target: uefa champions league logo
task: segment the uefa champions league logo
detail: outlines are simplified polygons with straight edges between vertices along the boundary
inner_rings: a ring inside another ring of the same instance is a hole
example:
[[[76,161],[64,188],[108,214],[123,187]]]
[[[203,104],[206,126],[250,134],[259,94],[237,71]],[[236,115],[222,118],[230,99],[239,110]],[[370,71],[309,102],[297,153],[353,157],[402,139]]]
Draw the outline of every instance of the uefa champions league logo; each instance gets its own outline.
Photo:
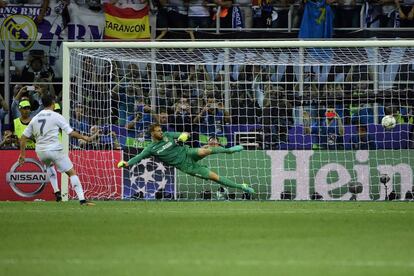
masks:
[[[129,172],[129,177],[131,184],[131,189],[137,192],[142,192],[146,198],[154,198],[156,192],[161,189],[165,189],[166,185],[168,184],[169,180],[172,176],[162,162],[156,162],[149,158],[143,160],[139,163],[133,166],[132,167]]]

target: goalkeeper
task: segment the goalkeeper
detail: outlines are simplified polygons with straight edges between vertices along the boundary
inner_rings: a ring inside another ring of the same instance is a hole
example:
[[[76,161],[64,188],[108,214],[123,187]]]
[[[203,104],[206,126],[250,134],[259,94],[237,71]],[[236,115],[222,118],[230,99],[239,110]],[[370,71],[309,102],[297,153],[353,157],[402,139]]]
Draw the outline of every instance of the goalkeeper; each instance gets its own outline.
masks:
[[[175,142],[175,138],[180,142],[184,142],[188,139],[189,134],[185,132],[180,134],[180,133],[169,132],[163,133],[160,124],[152,124],[149,129],[152,139],[152,143],[145,147],[143,151],[128,161],[121,161],[117,164],[118,168],[131,166],[138,163],[142,160],[151,156],[155,156],[167,164],[173,166],[186,173],[203,179],[208,179],[225,186],[240,189],[247,193],[252,194],[254,193],[254,189],[245,184],[238,184],[226,178],[218,176],[217,174],[205,166],[199,164],[196,162],[211,154],[226,153],[230,154],[244,150],[242,146],[234,146],[230,148],[217,147],[201,148],[192,148],[180,145]]]

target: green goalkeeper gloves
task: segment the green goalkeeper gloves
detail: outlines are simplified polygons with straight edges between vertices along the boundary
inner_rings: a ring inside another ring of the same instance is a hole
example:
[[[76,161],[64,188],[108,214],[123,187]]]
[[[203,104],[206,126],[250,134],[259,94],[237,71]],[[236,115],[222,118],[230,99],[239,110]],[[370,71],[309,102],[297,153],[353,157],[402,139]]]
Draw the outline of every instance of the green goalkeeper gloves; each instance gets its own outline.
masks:
[[[127,167],[128,165],[129,164],[125,161],[122,160],[118,162],[117,167],[120,168]]]
[[[182,132],[178,138],[178,141],[182,142],[186,142],[188,140],[189,136],[189,134],[185,132],[183,132],[183,134]]]

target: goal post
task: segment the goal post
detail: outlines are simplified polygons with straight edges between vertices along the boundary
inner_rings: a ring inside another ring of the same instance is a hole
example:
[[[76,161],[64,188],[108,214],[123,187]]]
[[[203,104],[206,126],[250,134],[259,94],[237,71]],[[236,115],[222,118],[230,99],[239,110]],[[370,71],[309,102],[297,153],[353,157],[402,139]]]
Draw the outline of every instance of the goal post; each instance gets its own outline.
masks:
[[[194,133],[188,147],[206,147],[213,140],[223,148],[241,144],[247,149],[241,153],[209,156],[199,162],[235,182],[251,184],[257,192],[254,198],[265,200],[291,199],[364,200],[395,198],[403,199],[412,195],[414,161],[411,153],[413,145],[413,116],[411,95],[414,87],[414,40],[307,41],[212,41],[190,42],[63,42],[63,115],[87,134],[100,132],[92,146],[63,137],[66,151],[71,153],[75,167],[80,173],[87,195],[97,199],[224,199],[249,199],[245,193],[186,175],[154,159],[145,160],[128,171],[116,169],[114,165],[119,158],[130,158],[141,151],[149,142],[150,138],[146,132],[148,125],[154,122],[161,123],[166,131],[190,131]],[[396,128],[386,129],[380,125],[383,116],[393,114],[398,122]],[[67,177],[62,174],[62,195],[70,196]],[[382,184],[381,177],[386,175],[391,179]]]

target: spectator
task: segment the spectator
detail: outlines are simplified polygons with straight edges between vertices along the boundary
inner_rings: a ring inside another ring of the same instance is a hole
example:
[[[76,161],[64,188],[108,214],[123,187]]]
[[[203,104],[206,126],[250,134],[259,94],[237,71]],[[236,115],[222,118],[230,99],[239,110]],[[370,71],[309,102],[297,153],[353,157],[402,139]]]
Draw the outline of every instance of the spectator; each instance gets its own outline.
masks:
[[[134,86],[135,82],[140,80],[141,78],[140,74],[140,70],[137,64],[135,63],[129,63],[127,67],[126,73],[122,78],[120,81],[120,82],[125,84],[127,85]]]
[[[184,29],[188,28],[188,0],[159,0],[157,4],[160,18],[157,18],[157,28],[177,28]],[[158,36],[157,34],[156,40],[162,39],[167,35],[167,30],[163,30]],[[189,32],[191,39],[194,40],[193,32]]]
[[[344,143],[344,128],[342,122],[342,120],[334,108],[330,107],[326,109],[325,116],[320,125],[315,123],[309,126],[305,125],[305,133],[315,135],[316,141],[314,141],[313,148],[327,149],[331,150],[344,149],[343,141]]]
[[[399,27],[399,12],[398,5],[396,5],[395,0],[366,0],[365,11],[366,16],[365,21],[366,27],[371,28],[385,27],[392,28]]]
[[[160,109],[167,110],[171,108],[173,110],[172,105],[173,107],[173,102],[174,94],[173,89],[170,88],[173,86],[169,85],[167,86],[166,84],[161,82],[157,84],[157,90],[156,105],[158,109]]]
[[[30,115],[30,117],[34,117],[35,113],[35,109],[36,111],[39,107],[39,103],[38,102],[33,100],[31,96],[32,96],[35,91],[35,87],[33,86],[27,86],[15,85],[13,90],[14,94],[12,103],[11,107],[12,119],[19,118],[21,115],[19,107],[19,104],[21,100],[28,100],[31,104],[32,111]]]
[[[193,118],[191,110],[191,106],[187,98],[180,98],[176,103],[174,107],[174,112],[169,117],[169,121],[170,125],[174,130],[176,132],[186,132],[191,134],[191,139],[189,140],[192,146],[199,146],[195,143],[198,139],[198,126],[193,124]]]
[[[395,28],[400,26],[398,6],[395,4],[396,0],[380,0],[376,2],[382,5],[382,13],[380,16],[380,27],[384,27]]]
[[[135,107],[134,102],[135,104],[135,99],[140,99],[140,101],[142,101],[144,97],[142,90],[133,86],[128,86],[124,87],[119,87],[119,95],[118,93],[119,99],[119,103],[118,101],[119,108],[118,113],[119,111],[119,125],[125,125],[128,120],[129,117],[134,115],[135,113]]]
[[[85,108],[81,104],[77,104],[74,108],[74,113],[72,117],[71,118],[70,124],[73,128],[75,130],[80,133],[80,134],[85,135],[90,132],[89,131],[90,125],[88,117],[85,113]]]
[[[404,123],[413,124],[414,124],[414,120],[413,107],[409,106],[406,107],[401,109],[405,111],[403,112],[401,112],[402,120],[403,118]]]
[[[21,77],[21,72],[10,60],[9,62],[9,73],[10,81],[13,82],[19,82]],[[5,62],[2,58],[1,60],[0,65],[0,81],[3,82],[4,82],[4,78],[5,68],[4,69]]]
[[[21,116],[13,121],[14,133],[20,141],[24,131],[30,122],[31,120],[30,113],[31,115],[31,105],[29,100],[25,99],[24,99],[19,102],[19,109]],[[35,149],[35,142],[32,140],[28,140],[26,146],[27,149]]]
[[[219,140],[221,145],[226,146],[227,144],[227,139],[224,132],[224,126],[226,123],[230,123],[230,118],[228,112],[224,110],[224,107],[222,103],[217,103],[215,99],[216,98],[208,97],[205,105],[198,114],[193,120],[194,124],[199,124],[200,129],[200,133],[199,138],[201,144],[208,144],[208,137],[213,135],[217,136]]]
[[[352,122],[352,124],[360,124],[365,126],[369,125],[374,124],[374,118],[373,109],[370,103],[363,103],[356,107],[351,106],[350,110]]]
[[[255,98],[257,102],[260,107],[263,107],[264,96],[266,88],[264,84],[264,82],[268,80],[268,75],[263,72],[264,68],[259,65],[253,65],[251,69],[251,75],[248,76],[248,79],[253,81],[251,86],[252,92],[250,92],[255,94]]]
[[[232,6],[234,1],[232,0],[214,0],[215,4],[220,7],[219,19],[217,19],[217,13],[214,14],[213,19],[214,20],[220,20],[220,27],[223,28],[235,28],[234,24],[232,18],[233,20]]]
[[[54,72],[52,68],[45,63],[45,59],[43,51],[39,52],[31,51],[28,61],[27,65],[23,68],[20,81],[27,83],[39,82],[39,80],[43,79],[47,79],[51,81],[54,77]]]
[[[155,116],[156,120],[156,122],[160,125],[162,130],[165,132],[173,132],[175,131],[173,126],[170,123],[169,116],[165,109],[160,109],[159,113]]]
[[[241,12],[243,23],[244,21],[244,27],[247,28],[252,28],[253,26],[253,15],[252,4],[252,0],[235,0],[234,3],[234,4],[238,4]]]
[[[263,1],[253,0],[253,26],[256,28],[288,28],[288,22],[289,12],[290,6],[294,6],[292,10],[291,19],[292,17],[292,28],[299,28],[301,17],[303,12],[302,1],[300,0],[283,0]]]
[[[236,90],[238,87],[234,87],[231,94],[232,95],[231,102],[231,112],[232,124],[255,124],[259,122],[259,118],[261,117],[262,113],[261,109],[256,100],[254,91],[248,91],[245,89]]]
[[[207,5],[207,1],[203,0],[189,0],[188,9],[188,27],[193,28],[210,28],[211,26],[210,9]]]
[[[293,126],[293,107],[287,98],[284,90],[280,88],[272,88],[266,92],[263,111],[263,121],[264,143],[264,149],[277,149],[280,143],[287,143],[288,131],[291,126]]]
[[[398,0],[394,0],[399,13],[400,25],[400,27],[414,27],[414,2],[411,0],[403,0],[401,4]]]
[[[396,119],[396,123],[399,124],[403,124],[407,123],[412,124],[414,119],[410,113],[412,112],[412,108],[408,107],[386,106],[388,107],[384,107],[384,115],[391,115]],[[380,119],[382,119],[383,115],[380,109]]]
[[[36,24],[38,24],[42,23],[44,18],[47,13],[47,11],[49,7],[49,0],[44,0],[42,1],[42,5],[41,7],[38,15],[35,20]]]
[[[131,137],[137,138],[140,140],[148,140],[151,138],[148,130],[149,126],[153,123],[154,119],[151,113],[152,113],[151,107],[147,105],[142,101],[137,101],[135,105],[135,114],[128,117],[128,121],[126,125],[126,129],[128,130],[128,136]]]
[[[376,148],[375,138],[373,134],[369,133],[368,134],[368,129],[366,125],[362,124],[358,124],[356,125],[357,133],[352,134],[352,148],[355,150],[375,150]]]
[[[167,0],[157,0],[153,2],[157,12],[156,17],[156,26],[157,30],[162,29],[161,33],[157,34],[156,40],[159,40],[164,38],[167,33],[168,23],[168,13]]]
[[[369,28],[379,28],[380,26],[380,18],[382,14],[382,6],[381,4],[382,0],[365,0],[365,14],[364,27]]]
[[[9,109],[8,104],[4,99],[2,95],[0,93],[0,133],[1,134],[2,126],[3,121],[5,116],[8,114]],[[0,142],[2,139],[1,135],[0,136]]]
[[[14,150],[19,148],[18,139],[16,135],[13,135],[12,131],[10,130],[5,130],[3,133],[3,139],[0,139],[0,149],[5,150]]]
[[[360,27],[360,21],[359,23],[360,13],[360,6],[356,6],[356,0],[337,0],[338,4],[338,5],[334,7],[335,15],[335,28],[356,28]]]

